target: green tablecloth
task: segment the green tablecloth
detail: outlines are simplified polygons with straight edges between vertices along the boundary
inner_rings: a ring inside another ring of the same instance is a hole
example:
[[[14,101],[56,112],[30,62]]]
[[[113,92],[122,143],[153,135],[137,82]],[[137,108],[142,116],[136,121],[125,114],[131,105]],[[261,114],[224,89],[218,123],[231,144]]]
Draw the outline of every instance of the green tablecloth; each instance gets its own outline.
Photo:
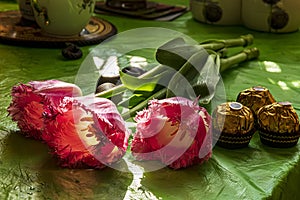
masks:
[[[200,166],[196,166],[183,170],[176,171],[166,168],[153,172],[143,174],[142,179],[136,180],[132,174],[120,172],[109,168],[102,170],[78,170],[62,169],[57,167],[46,146],[36,141],[24,138],[19,134],[16,126],[7,115],[6,109],[10,102],[10,88],[18,82],[27,82],[31,80],[56,79],[73,82],[78,69],[84,58],[74,61],[64,61],[60,55],[61,49],[32,48],[4,45],[0,44],[0,172],[0,199],[144,199],[300,199],[300,144],[290,149],[278,149],[267,147],[261,144],[258,135],[255,134],[248,148],[237,150],[228,150],[218,147],[214,147],[213,156],[209,161]],[[234,38],[244,34],[250,33],[254,35],[255,41],[254,45],[262,51],[259,60],[241,64],[235,69],[227,71],[222,75],[228,100],[234,100],[239,91],[255,85],[262,85],[269,88],[278,101],[291,101],[295,109],[300,115],[300,77],[299,73],[300,51],[300,32],[285,34],[272,34],[253,31],[240,26],[215,26],[198,23],[192,17],[190,12],[171,22],[148,21],[114,16],[98,16],[113,23],[117,28],[121,32],[139,27],[163,27],[181,32],[199,41],[211,38]],[[17,9],[17,3],[0,2],[0,11]],[[276,72],[271,72],[267,67],[271,62],[281,69]],[[82,48],[84,55],[88,54],[95,46],[87,46]],[[188,5],[187,1],[162,1],[171,4],[177,3]],[[133,185],[140,181],[140,185]]]

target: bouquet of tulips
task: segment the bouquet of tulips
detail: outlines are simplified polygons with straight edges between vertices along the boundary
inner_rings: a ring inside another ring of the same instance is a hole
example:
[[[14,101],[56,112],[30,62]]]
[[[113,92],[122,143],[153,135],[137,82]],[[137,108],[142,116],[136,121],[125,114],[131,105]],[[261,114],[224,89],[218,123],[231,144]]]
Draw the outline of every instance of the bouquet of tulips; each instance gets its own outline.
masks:
[[[12,92],[12,101],[8,109],[9,115],[17,122],[22,134],[26,136],[43,141],[48,145],[52,154],[58,159],[60,166],[74,168],[103,168],[119,161],[125,154],[129,145],[130,132],[125,124],[125,120],[133,117],[136,123],[136,128],[131,141],[130,148],[133,156],[138,160],[156,160],[174,169],[184,168],[192,165],[201,163],[211,157],[212,146],[211,129],[211,118],[206,109],[200,106],[198,102],[208,102],[213,98],[215,88],[219,80],[219,73],[241,62],[257,58],[259,53],[256,48],[246,49],[232,56],[226,56],[227,48],[240,46],[245,47],[253,43],[253,38],[250,34],[236,39],[222,40],[211,40],[195,45],[189,45],[181,38],[174,39],[159,47],[156,52],[156,60],[161,64],[141,75],[136,77],[120,71],[120,79],[122,84],[94,95],[82,96],[81,90],[76,85],[56,80],[32,81],[26,84],[20,84],[13,87]],[[115,105],[109,98],[126,93],[128,91],[132,91],[132,95]],[[127,106],[128,110],[120,114],[117,107]]]
[[[120,106],[125,105],[131,109],[127,112],[122,114],[123,118],[127,119],[134,116],[137,111],[141,110],[147,106],[149,100],[154,99],[162,99],[177,96],[185,97],[189,99],[194,99],[199,96],[203,102],[209,102],[214,94],[215,87],[219,80],[219,74],[239,63],[249,60],[256,59],[259,55],[259,50],[255,48],[244,49],[240,52],[229,57],[227,56],[228,48],[233,47],[245,47],[253,43],[253,35],[244,35],[239,38],[224,40],[208,40],[196,45],[189,45],[181,38],[176,38],[159,47],[156,52],[156,59],[160,64],[143,74],[137,77],[128,75],[120,70],[120,77],[122,84],[102,92],[96,94],[97,97],[112,98],[121,94],[128,90],[135,91],[132,96],[119,103]]]

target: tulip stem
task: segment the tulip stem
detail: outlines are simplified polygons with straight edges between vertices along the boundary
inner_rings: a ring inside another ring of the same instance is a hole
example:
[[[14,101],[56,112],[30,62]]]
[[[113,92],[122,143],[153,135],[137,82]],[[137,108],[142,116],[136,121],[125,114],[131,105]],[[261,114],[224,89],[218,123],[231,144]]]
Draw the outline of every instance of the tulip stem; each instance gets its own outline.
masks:
[[[252,48],[250,49],[246,49],[244,50],[240,53],[232,56],[228,58],[222,58],[221,60],[220,69],[220,73],[223,72],[228,69],[242,62],[258,58],[259,56],[259,50],[256,48]]]
[[[246,35],[239,36],[241,37],[239,38],[223,40],[208,40],[201,43],[200,42],[200,46],[207,50],[208,49],[215,51],[218,51],[224,48],[234,47],[241,46],[245,47],[250,45],[252,44],[254,39],[252,35],[250,34]]]
[[[132,108],[130,109],[126,112],[121,114],[124,120],[126,120],[130,118],[134,115],[139,111],[146,107],[147,107],[149,101],[153,99],[160,99],[165,98],[166,93],[167,89],[165,88],[162,89],[155,93],[151,96],[146,99]]]
[[[117,85],[117,86],[102,92],[95,94],[96,97],[111,98],[109,97],[115,96],[126,91],[127,88],[126,87],[124,84],[119,84],[121,85]],[[150,70],[143,74],[138,77],[138,78],[142,79],[145,78],[149,78],[161,73],[166,70],[166,67],[162,65],[157,65]]]
[[[246,49],[241,52],[241,53],[237,54],[225,59],[223,58],[220,59],[220,73],[234,66],[235,65],[245,61],[254,59],[258,57],[259,55],[259,50],[256,48],[252,48],[250,49]],[[122,114],[123,119],[126,120],[128,119],[138,111],[142,110],[144,108],[148,105],[148,101],[154,99],[160,99],[168,97],[172,97],[172,95],[168,90],[167,88],[164,88],[154,94],[135,106],[128,111]],[[190,64],[185,64],[180,68],[179,72],[183,75],[185,75],[187,71],[187,67],[191,68]],[[175,82],[179,81],[177,75],[176,77],[176,73],[172,79],[173,82],[176,78]]]
[[[210,54],[215,51],[219,51],[226,48],[231,47],[242,46],[244,47],[252,44],[254,39],[252,35],[248,34],[249,35],[244,35],[240,36],[240,38],[221,40],[208,40],[201,43],[200,44],[201,47],[208,51],[209,55]],[[247,59],[247,55],[242,53],[231,57],[226,59],[222,59],[221,62],[221,71],[225,70],[233,65],[248,59]],[[108,98],[119,94],[125,91],[126,87],[122,84],[108,90],[98,93],[94,96],[98,97],[101,97]],[[138,77],[141,78],[147,78],[152,77],[163,72],[165,69],[164,65],[158,65],[140,76]]]
[[[198,73],[197,72],[201,70],[201,66],[204,65],[206,60],[203,52],[207,52],[211,56],[215,55],[216,56],[221,57],[219,52],[229,47],[243,46],[244,47],[249,45],[253,43],[253,36],[249,34],[236,39],[222,40],[211,40],[201,43],[197,46],[203,48],[207,51],[198,51],[202,49],[201,48],[192,55],[189,60],[182,65],[178,65],[180,63],[177,63],[175,58],[178,58],[178,56],[172,59],[173,54],[168,58],[168,62],[173,63],[179,67],[174,69],[178,71],[171,79],[168,84],[178,84],[179,78],[182,76],[186,76],[191,82]],[[237,54],[227,58],[220,58],[219,60],[220,70],[220,74],[226,70],[242,62],[258,58],[259,54],[259,50],[256,48],[252,48],[250,49],[245,49],[241,52]],[[163,88],[149,97],[145,97],[146,99],[134,106],[130,109],[122,114],[123,119],[126,120],[133,116],[139,111],[146,107],[147,107],[149,101],[153,99],[162,99],[167,97],[171,97],[172,94],[168,90],[168,88]],[[101,97],[108,98],[117,95],[126,91],[127,89],[124,84],[120,84],[120,85],[95,95],[97,97]],[[158,65],[140,76],[138,78],[142,79],[152,77],[165,71],[169,69],[169,67],[165,65]],[[161,53],[156,55],[165,55]],[[158,57],[162,59],[165,57]]]

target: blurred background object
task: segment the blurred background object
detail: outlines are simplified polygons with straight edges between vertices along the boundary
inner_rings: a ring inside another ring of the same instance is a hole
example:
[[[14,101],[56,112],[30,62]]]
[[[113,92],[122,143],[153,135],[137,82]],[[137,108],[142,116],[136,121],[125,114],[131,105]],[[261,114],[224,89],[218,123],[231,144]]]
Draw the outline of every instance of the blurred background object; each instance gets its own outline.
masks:
[[[182,5],[170,5],[165,3],[155,2],[144,0],[105,0],[96,2],[95,11],[97,14],[114,15],[123,16],[142,19],[149,20],[165,21],[169,21],[173,20],[182,15],[188,11],[187,7]]]
[[[94,11],[95,4],[95,0],[87,0],[80,2],[76,0],[53,0],[49,1],[35,0],[31,0],[31,4],[34,12],[35,19],[37,23],[40,27],[43,34],[55,36],[62,37],[78,36],[83,29],[88,23]]]
[[[147,6],[147,1],[145,0],[106,0],[106,5],[110,7],[122,9],[134,10],[141,9],[145,9]]]
[[[241,24],[241,10],[242,0],[221,0],[217,1],[209,0],[190,0],[190,9],[194,18],[199,21],[202,22],[210,24],[225,25],[237,25]]]
[[[31,6],[31,0],[18,0],[19,9],[21,13],[23,19],[24,18],[26,20],[35,21],[34,14],[33,10]]]
[[[262,1],[254,0],[244,0],[242,6],[242,19],[245,26],[252,29],[260,31],[271,32],[276,32],[280,33],[297,31],[300,25],[300,15],[299,11],[300,7],[300,1],[290,0],[260,0]]]

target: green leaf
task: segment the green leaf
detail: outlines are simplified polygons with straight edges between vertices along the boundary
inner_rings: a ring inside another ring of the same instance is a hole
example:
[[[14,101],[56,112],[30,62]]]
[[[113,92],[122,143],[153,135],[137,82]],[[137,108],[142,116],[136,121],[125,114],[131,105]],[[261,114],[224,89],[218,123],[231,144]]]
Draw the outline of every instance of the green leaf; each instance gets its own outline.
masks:
[[[134,107],[151,96],[155,93],[165,88],[161,85],[157,85],[154,90],[150,92],[144,91],[137,91],[137,90],[130,94],[122,101],[118,103],[118,107],[119,106],[125,107],[130,109],[133,107]]]
[[[201,46],[197,45],[190,45],[185,42],[183,38],[176,38],[174,39],[169,41],[158,48],[156,52],[156,58],[158,62],[164,65],[166,65],[176,70],[179,70],[182,65],[193,55],[197,52],[202,50],[203,49]]]
[[[100,93],[95,94],[96,97],[109,98],[113,96],[116,96],[122,94],[125,90],[126,92],[126,87],[123,85],[119,85],[117,86],[107,90]]]
[[[191,90],[191,85],[193,80],[197,77],[199,77],[203,67],[206,65],[209,54],[204,50],[203,50],[194,54],[180,69],[172,78],[168,84],[167,97],[170,97],[174,95],[174,94],[178,96],[182,96],[187,92],[189,95],[192,91]]]
[[[146,99],[135,106],[128,111],[124,113],[122,113],[122,117],[125,121],[126,120],[134,116],[135,116],[136,112],[143,109],[144,108],[146,108],[148,104],[148,101],[152,99],[160,99],[165,98],[166,90],[168,89],[164,88],[162,89],[161,89],[157,92],[156,92],[152,95],[150,96]]]
[[[117,105],[119,106],[126,107],[130,109],[137,105],[138,104],[146,99],[147,97],[142,94],[133,94],[133,95],[129,97],[129,98],[122,101]]]
[[[193,85],[193,89],[197,97],[198,95],[201,98],[206,97],[210,95],[210,92],[206,83],[202,80],[202,82],[200,83],[196,83],[198,84]]]
[[[170,77],[168,76],[169,72],[167,71],[165,71],[152,77],[143,78],[131,76],[127,74],[120,71],[120,79],[126,88],[130,90],[137,91],[135,90],[140,91],[152,92],[161,79],[164,78],[164,79]]]

